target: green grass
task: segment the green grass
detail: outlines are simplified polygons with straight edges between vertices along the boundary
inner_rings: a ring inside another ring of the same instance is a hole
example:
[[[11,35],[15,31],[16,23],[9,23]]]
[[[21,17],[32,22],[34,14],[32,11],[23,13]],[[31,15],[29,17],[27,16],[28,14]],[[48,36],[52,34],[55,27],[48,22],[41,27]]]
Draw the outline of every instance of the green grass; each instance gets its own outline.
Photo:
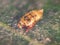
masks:
[[[53,38],[54,41],[57,41],[55,42],[53,42],[49,45],[60,45],[60,17],[59,19],[60,13],[57,12],[60,12],[60,3],[56,3],[52,1],[54,0],[47,0],[47,2],[45,6],[43,7],[45,11],[44,14],[45,17],[43,17],[47,20],[48,18],[49,22],[48,20],[46,24],[43,25],[45,25],[44,28],[45,29],[50,33]],[[51,17],[49,13],[51,10],[52,10],[54,14],[52,15]],[[57,14],[54,13],[59,13]],[[57,1],[58,1],[59,0],[57,0]],[[43,26],[42,25],[42,27],[43,27]],[[46,28],[47,27],[49,28]],[[54,27],[55,27],[55,28],[54,29]]]

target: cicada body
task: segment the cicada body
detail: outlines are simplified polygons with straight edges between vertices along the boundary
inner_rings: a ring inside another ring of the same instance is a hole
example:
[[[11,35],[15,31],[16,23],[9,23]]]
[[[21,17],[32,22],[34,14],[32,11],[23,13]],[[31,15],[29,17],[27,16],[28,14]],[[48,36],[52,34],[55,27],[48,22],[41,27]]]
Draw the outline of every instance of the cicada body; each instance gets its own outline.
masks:
[[[39,10],[33,10],[27,13],[19,19],[18,25],[17,23],[18,28],[22,28],[26,30],[26,32],[27,32],[34,27],[37,22],[42,19],[43,15],[43,9]]]

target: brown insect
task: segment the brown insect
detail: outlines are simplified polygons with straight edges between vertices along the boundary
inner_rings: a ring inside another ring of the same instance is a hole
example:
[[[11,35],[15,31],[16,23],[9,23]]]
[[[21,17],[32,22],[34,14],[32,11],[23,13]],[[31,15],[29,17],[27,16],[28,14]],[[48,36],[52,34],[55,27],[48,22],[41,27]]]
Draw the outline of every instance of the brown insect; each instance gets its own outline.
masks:
[[[43,15],[43,9],[39,10],[33,10],[27,13],[23,16],[21,17],[17,25],[19,27],[17,28],[22,28],[26,30],[26,32],[27,32],[34,27],[37,22],[42,19]]]

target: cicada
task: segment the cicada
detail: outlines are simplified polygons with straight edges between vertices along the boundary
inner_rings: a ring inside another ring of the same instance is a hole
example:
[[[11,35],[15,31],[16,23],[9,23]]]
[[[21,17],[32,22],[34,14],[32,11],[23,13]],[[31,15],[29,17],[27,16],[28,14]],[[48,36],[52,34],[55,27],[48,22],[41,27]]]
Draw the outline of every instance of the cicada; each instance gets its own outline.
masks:
[[[27,32],[33,28],[36,24],[37,22],[43,18],[43,9],[39,10],[33,10],[27,13],[20,18],[18,23],[17,24],[18,28],[22,28],[23,29],[27,31],[25,32]]]

